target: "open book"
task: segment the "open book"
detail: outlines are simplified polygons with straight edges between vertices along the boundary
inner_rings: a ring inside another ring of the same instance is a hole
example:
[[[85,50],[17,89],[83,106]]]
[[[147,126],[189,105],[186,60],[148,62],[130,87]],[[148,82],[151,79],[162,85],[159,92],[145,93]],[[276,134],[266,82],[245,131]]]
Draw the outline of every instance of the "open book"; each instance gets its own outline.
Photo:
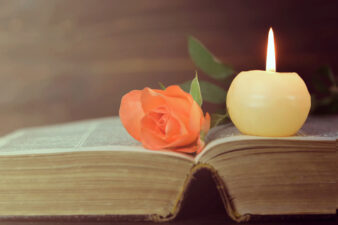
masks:
[[[210,170],[228,215],[236,221],[246,221],[253,215],[335,214],[336,212],[337,186],[336,182],[337,162],[336,158],[338,117],[332,117],[326,120],[314,119],[309,121],[297,136],[285,138],[271,138],[247,136],[242,135],[231,125],[225,125],[214,128],[209,132],[205,149],[196,157],[168,151],[154,151],[145,149],[127,134],[118,118],[105,118],[44,127],[19,130],[0,139],[0,218],[57,216],[101,216],[108,215],[122,219],[135,219],[161,221],[174,219],[180,209],[182,201],[185,197],[187,188],[198,170]]]

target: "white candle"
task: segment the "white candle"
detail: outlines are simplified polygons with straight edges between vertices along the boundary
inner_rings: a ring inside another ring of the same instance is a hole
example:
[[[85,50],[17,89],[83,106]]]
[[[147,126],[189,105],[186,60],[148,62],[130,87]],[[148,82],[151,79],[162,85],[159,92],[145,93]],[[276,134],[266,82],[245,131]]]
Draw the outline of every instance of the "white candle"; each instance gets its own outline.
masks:
[[[311,98],[305,83],[297,73],[280,73],[276,72],[274,40],[272,29],[270,29],[268,42],[267,55],[266,71],[257,70],[241,72],[234,79],[229,89],[227,97],[227,109],[231,119],[237,128],[244,134],[260,136],[290,136],[295,134],[303,125],[308,115],[311,104]]]

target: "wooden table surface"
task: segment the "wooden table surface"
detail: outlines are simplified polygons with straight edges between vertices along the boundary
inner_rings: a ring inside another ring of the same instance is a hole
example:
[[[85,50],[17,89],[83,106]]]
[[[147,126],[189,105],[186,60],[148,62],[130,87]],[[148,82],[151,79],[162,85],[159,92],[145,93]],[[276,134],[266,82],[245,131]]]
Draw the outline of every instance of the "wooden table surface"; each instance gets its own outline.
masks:
[[[208,224],[219,225],[224,224],[231,225],[238,224],[230,219],[224,214],[210,214],[208,215],[198,216],[197,214],[195,218],[190,217],[180,218],[172,222],[159,223],[147,222],[119,222],[106,220],[104,221],[83,221],[85,220],[77,221],[59,221],[37,220],[23,221],[18,220],[0,221],[0,225],[69,225],[74,224],[89,225],[106,225],[110,224],[129,225],[154,225],[158,224],[163,225],[183,225],[181,224],[190,225],[201,225]],[[317,219],[305,218],[307,219],[293,218],[287,218],[279,217],[277,218],[267,218],[249,222],[243,223],[241,224],[256,225],[269,225],[273,224],[280,225],[314,225],[325,224],[330,225],[337,224],[336,218]]]

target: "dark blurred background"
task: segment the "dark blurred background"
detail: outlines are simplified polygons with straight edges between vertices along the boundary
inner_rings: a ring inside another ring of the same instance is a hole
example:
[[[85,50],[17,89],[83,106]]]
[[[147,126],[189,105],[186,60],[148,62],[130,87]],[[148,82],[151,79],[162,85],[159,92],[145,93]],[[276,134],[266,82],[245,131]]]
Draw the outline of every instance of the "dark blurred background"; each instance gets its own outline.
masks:
[[[189,57],[187,50],[187,35],[194,35],[223,61],[232,65],[237,70],[265,69],[265,61],[267,34],[270,26],[274,27],[277,50],[277,71],[297,71],[310,86],[310,77],[318,67],[324,64],[330,65],[333,71],[337,73],[338,1],[292,0],[231,1],[219,0],[215,1],[195,0],[184,1],[132,0],[121,1],[104,0],[100,1],[86,0],[0,0],[0,135],[20,127],[55,123],[88,118],[117,115],[121,96],[132,89],[141,89],[146,86],[158,88],[158,80],[167,85],[189,80],[193,77],[195,68]]]

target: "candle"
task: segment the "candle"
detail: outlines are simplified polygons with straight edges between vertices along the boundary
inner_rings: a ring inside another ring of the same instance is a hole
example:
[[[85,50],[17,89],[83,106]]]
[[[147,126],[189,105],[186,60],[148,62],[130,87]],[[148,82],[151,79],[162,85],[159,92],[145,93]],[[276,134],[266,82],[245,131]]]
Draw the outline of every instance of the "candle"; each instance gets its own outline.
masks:
[[[235,126],[244,134],[259,136],[279,137],[294,135],[302,126],[306,120],[310,109],[311,103],[310,95],[305,83],[299,75],[295,72],[285,73],[276,72],[275,50],[274,43],[273,32],[271,28],[269,29],[266,66],[266,71],[256,70],[240,72],[232,82],[228,91],[226,104],[229,115]]]

